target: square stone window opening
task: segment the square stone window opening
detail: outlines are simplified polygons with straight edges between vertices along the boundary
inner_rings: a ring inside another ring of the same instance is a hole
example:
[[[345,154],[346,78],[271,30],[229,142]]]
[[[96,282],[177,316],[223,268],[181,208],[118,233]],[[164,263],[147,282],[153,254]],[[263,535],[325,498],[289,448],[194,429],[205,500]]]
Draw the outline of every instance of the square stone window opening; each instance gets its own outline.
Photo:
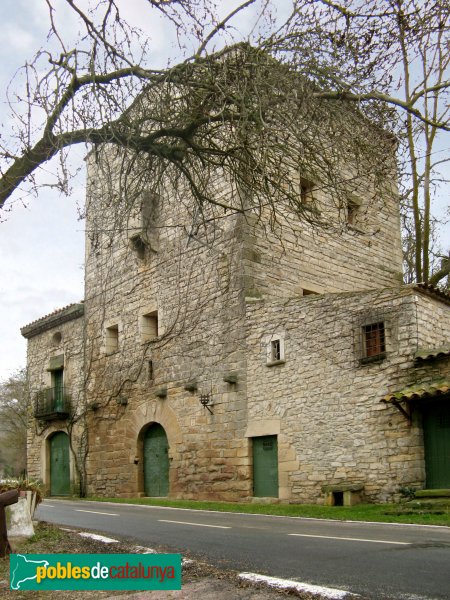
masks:
[[[118,351],[119,347],[119,328],[118,324],[116,324],[106,328],[105,333],[105,350],[106,354],[112,354]]]
[[[157,338],[159,334],[158,312],[157,310],[141,315],[140,320],[140,333],[142,343],[153,340]]]

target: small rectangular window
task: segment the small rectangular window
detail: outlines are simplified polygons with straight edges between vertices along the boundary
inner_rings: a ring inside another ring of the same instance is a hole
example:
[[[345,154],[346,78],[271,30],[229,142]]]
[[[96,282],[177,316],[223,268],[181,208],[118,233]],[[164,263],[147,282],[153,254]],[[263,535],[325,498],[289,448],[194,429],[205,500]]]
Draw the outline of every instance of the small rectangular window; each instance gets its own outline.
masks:
[[[266,336],[264,342],[266,346],[266,362],[267,366],[271,366],[281,364],[285,362],[285,342],[283,334],[275,334]]]
[[[273,361],[277,361],[281,360],[281,343],[279,339],[271,341],[271,360]]]
[[[144,342],[150,341],[158,337],[159,333],[158,315],[158,311],[153,311],[140,317],[140,327],[141,341]]]
[[[364,354],[363,358],[367,358],[384,357],[386,351],[385,332],[384,322],[378,322],[363,326],[363,346]]]
[[[359,197],[353,195],[347,199],[345,210],[345,217],[347,225],[354,227],[358,227],[360,224],[360,217],[362,201]]]
[[[349,202],[347,206],[347,224],[353,226],[355,226],[357,222],[357,218],[359,207],[356,203],[350,202]]]
[[[154,377],[154,365],[152,360],[149,360],[148,363],[148,377],[149,381],[153,381]]]
[[[306,179],[300,177],[300,195],[302,204],[312,203],[313,199],[313,192],[314,184]]]
[[[118,350],[119,344],[119,325],[114,325],[106,328],[105,337],[105,348],[106,354],[110,354],[114,353]]]

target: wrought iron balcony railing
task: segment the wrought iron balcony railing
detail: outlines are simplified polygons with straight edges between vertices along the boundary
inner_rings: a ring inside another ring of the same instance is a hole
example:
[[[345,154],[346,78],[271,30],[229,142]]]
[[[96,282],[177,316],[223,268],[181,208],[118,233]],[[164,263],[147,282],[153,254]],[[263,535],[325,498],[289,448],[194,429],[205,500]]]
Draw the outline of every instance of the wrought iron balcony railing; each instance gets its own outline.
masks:
[[[66,387],[55,387],[53,388],[47,388],[40,390],[35,396],[34,417],[41,420],[46,420],[65,419],[69,417],[71,407],[70,400],[70,396]]]

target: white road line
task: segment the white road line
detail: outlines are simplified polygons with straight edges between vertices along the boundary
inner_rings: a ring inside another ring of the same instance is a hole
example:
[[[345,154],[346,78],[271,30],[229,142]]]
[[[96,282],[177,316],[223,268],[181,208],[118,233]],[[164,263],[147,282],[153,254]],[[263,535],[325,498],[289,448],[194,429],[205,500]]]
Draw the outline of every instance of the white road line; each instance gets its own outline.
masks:
[[[95,534],[93,534],[89,532],[80,532],[79,535],[83,537],[88,538],[99,541],[109,544],[110,543],[118,543],[118,540]]]
[[[158,552],[157,551],[151,548],[140,546],[135,546],[134,549],[135,552],[141,554],[155,554]]]
[[[47,508],[53,508],[56,506],[52,505],[51,505],[44,503],[43,502],[42,507]]]
[[[204,524],[190,522],[186,522],[169,520],[158,520],[158,522],[172,523],[177,524],[189,525],[193,526],[206,527],[224,529],[229,529],[232,527],[228,526],[223,526]]]
[[[102,515],[113,516],[120,516],[116,513],[111,513],[94,511],[79,509],[73,509],[77,512],[89,513]]]
[[[289,580],[266,576],[254,573],[239,573],[238,578],[256,583],[264,583],[269,586],[281,590],[295,590],[301,592],[306,592],[312,594],[317,594],[321,597],[325,597],[331,600],[342,600],[348,597],[355,596],[348,591],[336,589],[299,582],[293,580]]]
[[[347,537],[340,537],[319,535],[299,534],[295,533],[287,534],[287,535],[292,536],[312,538],[317,538],[338,540],[349,541],[363,542],[376,543],[390,544],[397,545],[411,545],[411,542],[403,542],[393,541],[379,540],[359,538]]]

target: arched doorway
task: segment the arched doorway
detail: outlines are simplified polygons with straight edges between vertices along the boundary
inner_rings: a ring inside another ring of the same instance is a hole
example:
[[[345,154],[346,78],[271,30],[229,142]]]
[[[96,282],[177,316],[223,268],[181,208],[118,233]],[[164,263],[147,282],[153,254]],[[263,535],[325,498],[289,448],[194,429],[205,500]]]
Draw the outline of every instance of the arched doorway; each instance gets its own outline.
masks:
[[[144,491],[146,496],[167,496],[169,491],[169,470],[168,443],[167,436],[163,427],[158,424],[154,424],[145,431],[143,452],[144,458]]]
[[[61,496],[70,495],[70,464],[69,441],[68,435],[64,432],[58,431],[49,439],[50,461],[50,496]]]

